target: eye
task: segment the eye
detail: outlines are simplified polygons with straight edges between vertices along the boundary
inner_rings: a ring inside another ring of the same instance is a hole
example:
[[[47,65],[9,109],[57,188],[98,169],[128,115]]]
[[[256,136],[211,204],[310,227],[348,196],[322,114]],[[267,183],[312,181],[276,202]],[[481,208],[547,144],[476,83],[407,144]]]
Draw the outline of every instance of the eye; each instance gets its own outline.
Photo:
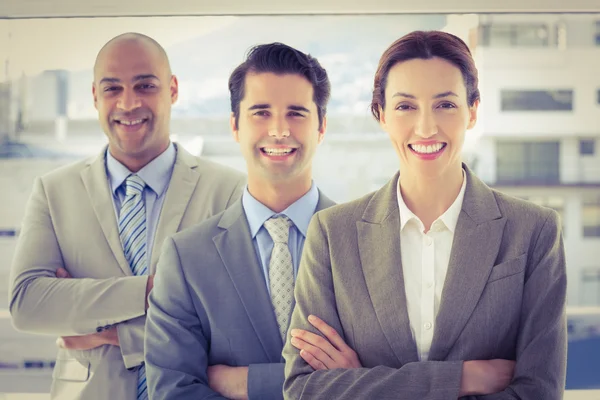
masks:
[[[414,109],[411,105],[402,103],[396,106],[396,110],[407,111],[411,109]]]
[[[119,87],[113,86],[106,86],[108,87],[104,87],[103,91],[106,92],[110,92],[115,91],[120,89]]]
[[[265,110],[259,110],[257,111],[252,115],[254,115],[264,117],[269,115],[269,112]]]
[[[139,84],[139,88],[146,90],[153,89],[157,88],[156,87],[156,85],[149,83],[145,83],[140,85]]]
[[[305,115],[299,112],[293,111],[292,111],[288,113],[289,116],[296,117],[304,117]]]
[[[449,102],[444,102],[439,105],[440,108],[450,109],[453,108],[457,108],[456,107],[453,103]]]

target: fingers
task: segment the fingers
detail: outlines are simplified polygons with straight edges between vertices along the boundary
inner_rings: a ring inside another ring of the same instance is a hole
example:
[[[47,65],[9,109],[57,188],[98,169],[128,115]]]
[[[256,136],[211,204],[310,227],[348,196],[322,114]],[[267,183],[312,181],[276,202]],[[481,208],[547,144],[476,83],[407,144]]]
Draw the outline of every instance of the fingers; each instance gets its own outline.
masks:
[[[58,268],[56,272],[56,276],[59,278],[71,278],[71,276],[66,269],[62,268]]]
[[[313,315],[308,316],[308,321],[325,336],[330,343],[337,349],[341,351],[345,351],[349,348],[338,332],[319,318]]]
[[[315,370],[324,370],[328,369],[325,365],[305,350],[301,350],[300,352],[300,356]]]
[[[301,357],[303,352],[306,355],[302,357],[316,370],[319,369],[327,369],[333,367],[334,361],[327,353],[320,348],[309,343],[304,340],[297,337],[292,337],[291,342],[293,346],[301,350]],[[312,361],[310,363],[307,358]]]
[[[324,351],[331,359],[335,359],[339,351],[339,350],[332,345],[328,340],[319,335],[305,330],[297,329],[293,329],[291,332],[292,337],[298,338],[307,343]]]

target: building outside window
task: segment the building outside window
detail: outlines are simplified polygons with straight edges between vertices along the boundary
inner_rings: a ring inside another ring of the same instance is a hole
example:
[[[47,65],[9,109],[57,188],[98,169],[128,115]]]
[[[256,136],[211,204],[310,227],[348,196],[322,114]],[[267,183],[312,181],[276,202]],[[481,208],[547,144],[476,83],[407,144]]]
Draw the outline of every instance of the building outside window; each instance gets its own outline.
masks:
[[[501,111],[573,111],[573,90],[520,90],[506,89],[501,91]]]
[[[550,185],[559,184],[560,178],[560,164],[559,159],[560,147],[560,143],[556,141],[546,142],[499,141],[497,144],[497,184],[545,185]]]
[[[600,268],[586,268],[582,270],[581,275],[581,305],[586,306],[600,306]]]
[[[480,26],[479,33],[481,45],[491,47],[546,47],[550,45],[549,36],[549,28],[547,24],[533,23],[503,24],[494,23]]]
[[[600,195],[591,195],[589,196],[585,196],[583,200],[582,214],[583,226],[583,237],[600,237]]]
[[[593,156],[595,153],[595,140],[593,139],[580,139],[579,144],[579,149],[580,155],[585,156]]]

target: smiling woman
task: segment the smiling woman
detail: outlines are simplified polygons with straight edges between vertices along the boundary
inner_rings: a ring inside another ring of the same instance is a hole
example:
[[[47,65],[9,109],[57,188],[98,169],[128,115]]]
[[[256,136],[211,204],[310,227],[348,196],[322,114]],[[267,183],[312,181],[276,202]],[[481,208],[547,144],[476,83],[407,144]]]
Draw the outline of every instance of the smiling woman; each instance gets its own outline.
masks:
[[[452,33],[416,31],[397,40],[383,53],[375,76],[372,106],[373,114],[390,137],[399,159],[400,169],[384,187],[357,200],[318,212],[311,222],[295,289],[296,304],[290,327],[295,338],[300,330],[318,333],[309,318],[316,315],[331,325],[359,358],[359,365],[344,369],[317,369],[312,362],[328,350],[312,341],[309,347],[289,340],[282,352],[286,361],[285,399],[334,399],[381,398],[443,400],[469,396],[479,399],[495,394],[508,397],[562,400],[566,370],[566,264],[558,213],[490,189],[461,160],[465,132],[475,125],[479,100],[477,69],[466,44]]]

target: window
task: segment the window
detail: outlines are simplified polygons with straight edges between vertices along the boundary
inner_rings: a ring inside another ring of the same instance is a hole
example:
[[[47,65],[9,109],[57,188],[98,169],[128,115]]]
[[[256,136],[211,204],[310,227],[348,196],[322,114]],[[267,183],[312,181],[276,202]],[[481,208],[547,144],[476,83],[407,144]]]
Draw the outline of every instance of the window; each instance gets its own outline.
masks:
[[[589,196],[584,198],[583,203],[582,211],[583,229],[583,237],[600,237],[600,194],[595,196]]]
[[[595,153],[595,140],[593,139],[581,139],[579,142],[579,149],[580,155],[584,156],[585,155],[594,155]]]
[[[600,306],[600,268],[584,268],[581,273],[581,297],[580,301],[582,306]]]
[[[560,179],[560,167],[559,160],[560,142],[519,142],[501,141],[497,143],[497,182],[500,184],[516,184],[547,185],[558,184]]]
[[[595,42],[597,46],[600,46],[600,21],[596,21],[595,24]]]
[[[573,90],[501,90],[501,111],[573,111]]]
[[[549,32],[548,25],[536,23],[506,24],[491,23],[489,24],[481,25],[479,31],[480,41],[483,46],[496,47],[545,47],[549,46]]]

